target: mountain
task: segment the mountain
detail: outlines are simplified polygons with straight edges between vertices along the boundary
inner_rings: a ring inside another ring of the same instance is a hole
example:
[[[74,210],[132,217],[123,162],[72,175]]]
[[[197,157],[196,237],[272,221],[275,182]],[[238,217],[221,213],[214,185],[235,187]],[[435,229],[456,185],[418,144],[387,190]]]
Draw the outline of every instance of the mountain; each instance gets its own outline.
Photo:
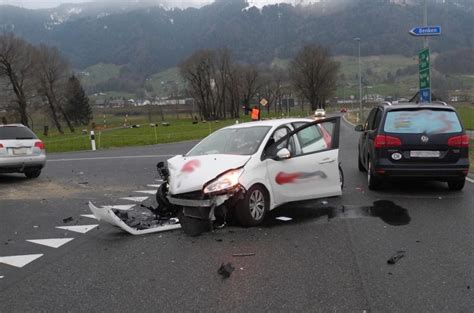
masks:
[[[238,60],[251,63],[269,62],[275,58],[291,58],[305,43],[316,43],[328,46],[334,55],[353,55],[357,53],[357,46],[353,39],[361,37],[361,50],[363,55],[401,54],[407,56],[415,56],[422,44],[420,39],[407,35],[412,27],[422,24],[422,0],[348,0],[294,1],[297,5],[279,4],[256,7],[243,0],[217,0],[213,3],[199,8],[170,8],[170,0],[159,5],[154,1],[130,2],[126,5],[114,6],[107,2],[62,5],[54,9],[29,10],[11,6],[0,6],[0,31],[11,31],[34,43],[43,42],[57,46],[72,62],[77,69],[100,63],[111,63],[125,66],[121,70],[129,70],[134,75],[145,77],[160,70],[174,66],[197,49],[227,47],[231,49]],[[433,52],[445,52],[473,47],[474,7],[472,0],[431,0],[428,9],[430,23],[442,26],[443,34],[429,41]]]

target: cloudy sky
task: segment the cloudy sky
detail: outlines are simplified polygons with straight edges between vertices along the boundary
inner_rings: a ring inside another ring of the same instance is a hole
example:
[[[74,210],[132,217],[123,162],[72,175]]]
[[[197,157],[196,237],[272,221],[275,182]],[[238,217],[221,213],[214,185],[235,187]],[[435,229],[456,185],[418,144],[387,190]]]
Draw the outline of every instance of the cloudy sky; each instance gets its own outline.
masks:
[[[34,9],[43,8],[48,8],[55,7],[62,3],[74,3],[89,2],[92,0],[0,0],[0,4],[6,4],[25,7],[26,8]],[[177,7],[198,6],[212,2],[212,0],[173,0],[168,2],[175,3]],[[290,3],[298,2],[298,0],[249,0],[252,4],[258,7],[268,4],[283,2],[292,2]],[[137,0],[96,0],[99,1],[106,1],[114,3],[132,2]]]

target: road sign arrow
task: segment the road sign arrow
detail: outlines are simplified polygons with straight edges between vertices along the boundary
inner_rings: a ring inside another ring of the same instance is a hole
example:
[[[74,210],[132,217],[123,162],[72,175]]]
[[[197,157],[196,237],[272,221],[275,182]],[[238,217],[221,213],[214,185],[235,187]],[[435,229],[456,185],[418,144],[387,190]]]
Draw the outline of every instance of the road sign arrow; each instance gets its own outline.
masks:
[[[409,33],[414,36],[437,36],[441,34],[441,26],[426,26],[422,27],[415,27],[410,30]]]

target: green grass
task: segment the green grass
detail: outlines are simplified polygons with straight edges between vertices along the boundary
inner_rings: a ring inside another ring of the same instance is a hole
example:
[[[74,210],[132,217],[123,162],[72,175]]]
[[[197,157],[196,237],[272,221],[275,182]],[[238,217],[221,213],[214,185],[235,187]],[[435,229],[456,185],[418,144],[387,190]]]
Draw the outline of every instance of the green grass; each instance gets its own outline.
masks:
[[[465,128],[470,130],[474,130],[474,108],[473,106],[467,107],[469,106],[464,106],[462,107],[458,107],[457,110],[459,114]]]
[[[157,144],[190,140],[198,140],[203,138],[218,129],[235,123],[235,118],[217,122],[213,121],[204,123],[193,124],[190,118],[182,119],[177,120],[170,115],[165,116],[165,119],[171,126],[162,126],[161,121],[155,114],[152,118],[153,123],[157,123],[159,127],[150,127],[149,118],[143,114],[129,116],[128,121],[128,125],[139,124],[141,128],[123,128],[123,116],[121,115],[106,113],[107,124],[107,128],[103,129],[103,113],[96,113],[96,144],[98,149],[104,149],[129,146],[137,146]],[[66,133],[62,135],[55,130],[51,130],[48,137],[43,136],[41,129],[36,129],[36,133],[45,142],[47,153],[72,151],[91,150],[91,146],[88,128],[87,134],[82,135],[81,132],[82,127],[77,127],[76,133]],[[290,116],[308,116],[311,112],[303,112],[299,109],[294,109],[290,112]],[[282,117],[281,115],[273,112],[267,113],[265,110],[261,115],[263,119]],[[238,122],[246,122],[250,120],[250,116],[241,116]]]
[[[474,173],[474,139],[471,139],[470,142],[469,154],[470,162],[470,172],[473,173]]]
[[[179,72],[179,68],[173,67],[153,75],[147,79],[146,84],[152,87],[155,93],[159,95],[165,95],[171,92],[171,88],[175,82],[177,85],[178,91],[182,91],[185,86],[184,82]]]

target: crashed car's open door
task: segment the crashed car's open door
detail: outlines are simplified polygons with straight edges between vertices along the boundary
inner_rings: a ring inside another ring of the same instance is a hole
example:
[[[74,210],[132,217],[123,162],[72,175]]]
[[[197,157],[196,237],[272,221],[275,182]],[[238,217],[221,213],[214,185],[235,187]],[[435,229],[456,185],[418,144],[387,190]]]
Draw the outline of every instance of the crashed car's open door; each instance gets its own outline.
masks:
[[[275,205],[287,202],[341,195],[341,183],[339,173],[339,139],[340,117],[316,120],[315,122],[294,124],[295,130],[283,137],[269,148],[268,157],[265,161],[267,165],[267,170],[274,196]],[[277,156],[278,152],[286,148],[291,154],[283,158]]]

